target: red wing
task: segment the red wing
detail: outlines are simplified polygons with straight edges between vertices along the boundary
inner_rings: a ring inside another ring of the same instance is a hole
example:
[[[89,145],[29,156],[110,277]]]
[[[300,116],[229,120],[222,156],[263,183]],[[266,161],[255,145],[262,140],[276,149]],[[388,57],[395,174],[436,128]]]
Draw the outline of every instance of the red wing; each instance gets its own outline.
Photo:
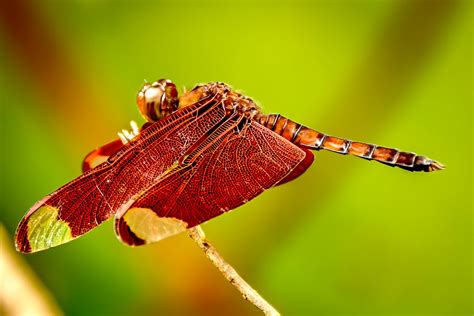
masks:
[[[34,252],[61,244],[71,240],[93,228],[112,215],[113,213],[104,203],[104,200],[100,193],[100,188],[111,176],[111,170],[110,166],[102,165],[72,181],[35,204],[22,219],[17,229],[16,236],[16,246],[18,251],[25,252]]]
[[[120,150],[123,146],[123,142],[119,138],[102,146],[94,150],[87,154],[83,161],[82,167],[82,171],[85,172],[90,170],[107,161],[108,158]]]
[[[116,233],[121,240],[130,245],[137,245],[157,241],[185,230],[235,208],[247,202],[284,179],[294,171],[300,174],[312,163],[312,153],[301,149],[258,123],[253,122],[240,132],[231,131],[220,135],[214,135],[214,143],[208,142],[206,148],[191,159],[192,163],[176,167],[166,176],[146,191],[126,204],[116,215]],[[296,169],[300,164],[304,164],[304,170]]]
[[[33,206],[24,217],[17,228],[16,239],[17,250],[24,252],[34,252],[58,245],[78,237],[95,227],[115,213],[120,207],[134,196],[151,186],[201,137],[222,120],[225,114],[224,107],[212,98],[182,109],[150,126],[144,130],[134,139],[120,149],[104,163],[89,171],[44,198]]]
[[[112,156],[118,152],[123,146],[124,142],[119,138],[118,138],[110,142],[95,149],[86,155],[83,161],[82,168],[83,173],[88,171],[96,167],[105,162]],[[153,122],[146,122],[139,130],[140,133],[145,129],[153,125]]]
[[[304,151],[305,151],[306,155],[305,159],[298,164],[292,171],[290,174],[289,174],[283,179],[277,183],[277,185],[281,185],[295,179],[301,175],[310,167],[314,160],[314,156],[312,152],[307,149],[298,147]]]

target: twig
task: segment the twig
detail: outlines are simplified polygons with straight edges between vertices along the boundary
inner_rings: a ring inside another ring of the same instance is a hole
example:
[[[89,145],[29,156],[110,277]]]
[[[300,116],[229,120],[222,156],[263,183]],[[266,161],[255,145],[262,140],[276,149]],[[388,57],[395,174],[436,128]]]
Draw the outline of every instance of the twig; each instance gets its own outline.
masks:
[[[200,226],[195,226],[188,231],[190,237],[196,242],[207,257],[219,270],[224,276],[242,295],[246,299],[262,311],[266,315],[276,316],[281,314],[275,309],[248,284],[236,271],[230,264],[225,261],[215,248],[207,239],[204,232]]]

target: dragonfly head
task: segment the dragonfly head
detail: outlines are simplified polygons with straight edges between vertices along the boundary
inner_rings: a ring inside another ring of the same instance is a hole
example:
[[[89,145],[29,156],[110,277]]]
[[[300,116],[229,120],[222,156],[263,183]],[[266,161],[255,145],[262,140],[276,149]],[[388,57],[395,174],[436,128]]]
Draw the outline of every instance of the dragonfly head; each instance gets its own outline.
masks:
[[[147,121],[152,122],[156,121],[174,112],[177,108],[179,103],[178,98],[178,93],[175,84],[166,79],[161,79],[152,83],[153,84],[146,83],[138,93],[137,98],[137,104],[142,115]]]

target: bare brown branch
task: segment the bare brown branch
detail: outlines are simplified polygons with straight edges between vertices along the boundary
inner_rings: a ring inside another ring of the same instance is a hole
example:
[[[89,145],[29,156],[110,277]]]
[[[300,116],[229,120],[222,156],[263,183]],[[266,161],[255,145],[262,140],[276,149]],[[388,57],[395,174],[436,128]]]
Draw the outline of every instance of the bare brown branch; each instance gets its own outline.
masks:
[[[273,316],[280,315],[278,311],[274,308],[255,290],[243,279],[229,263],[225,261],[215,248],[207,239],[204,232],[200,226],[196,226],[189,230],[189,236],[196,242],[207,257],[218,269],[224,276],[242,295],[246,299],[259,309],[266,315],[271,315]]]

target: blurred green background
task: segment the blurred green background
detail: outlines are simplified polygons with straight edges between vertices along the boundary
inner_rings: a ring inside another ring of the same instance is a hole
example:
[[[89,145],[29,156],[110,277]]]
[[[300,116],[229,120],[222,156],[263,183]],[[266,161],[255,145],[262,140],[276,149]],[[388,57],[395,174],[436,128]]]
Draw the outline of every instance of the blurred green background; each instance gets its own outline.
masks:
[[[325,152],[317,153],[315,164],[299,179],[271,190],[233,212],[213,220],[203,226],[209,238],[240,274],[284,315],[472,315],[472,209],[473,7],[471,1],[224,1],[49,1],[33,2],[21,0],[2,4],[0,29],[1,119],[1,186],[0,219],[12,238],[19,219],[38,199],[79,175],[83,155],[112,138],[133,119],[142,122],[134,101],[144,79],[170,78],[180,87],[211,81],[224,81],[257,100],[265,112],[279,113],[323,132],[412,151],[435,158],[447,165],[447,170],[431,174],[415,174],[358,159]],[[259,315],[259,311],[242,299],[185,234],[146,247],[129,248],[117,242],[110,221],[80,239],[63,246],[22,258],[26,260],[67,315]]]

